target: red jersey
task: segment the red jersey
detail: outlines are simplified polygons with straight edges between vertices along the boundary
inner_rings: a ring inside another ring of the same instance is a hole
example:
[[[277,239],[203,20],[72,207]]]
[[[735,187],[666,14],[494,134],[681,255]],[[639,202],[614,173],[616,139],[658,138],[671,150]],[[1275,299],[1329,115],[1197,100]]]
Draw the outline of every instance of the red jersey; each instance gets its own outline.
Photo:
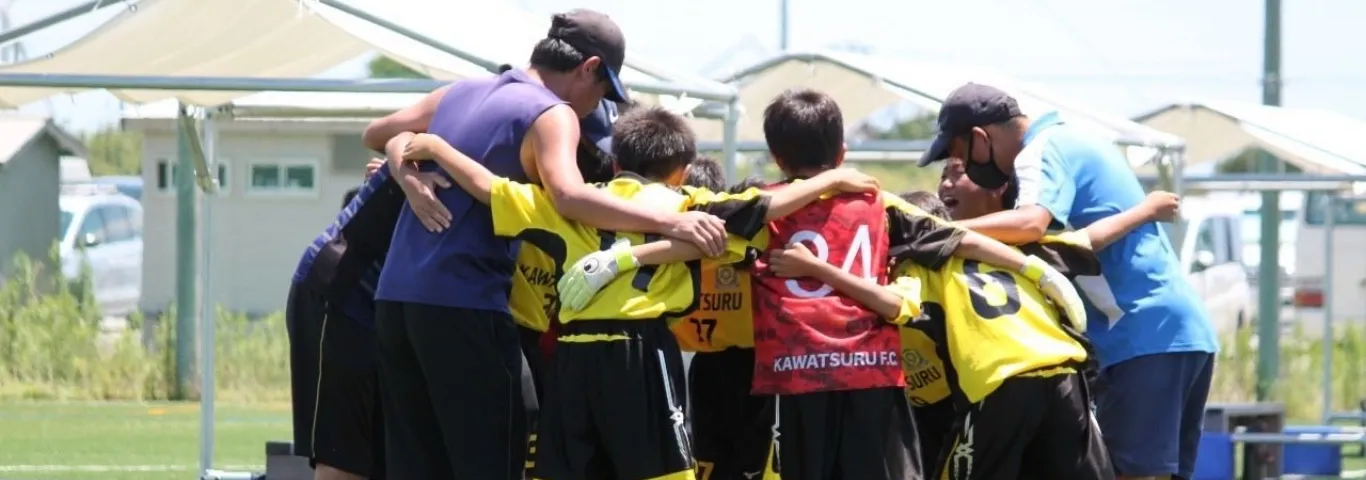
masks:
[[[753,272],[754,329],[756,361],[752,390],[754,394],[789,394],[905,386],[900,362],[900,338],[898,329],[856,301],[834,291],[832,287],[811,279],[785,279],[771,274],[766,255],[755,261]],[[803,243],[818,257],[846,271],[880,285],[886,284],[888,251],[888,216],[881,194],[845,194],[815,202],[788,216],[771,223],[768,250],[778,249],[797,242]]]

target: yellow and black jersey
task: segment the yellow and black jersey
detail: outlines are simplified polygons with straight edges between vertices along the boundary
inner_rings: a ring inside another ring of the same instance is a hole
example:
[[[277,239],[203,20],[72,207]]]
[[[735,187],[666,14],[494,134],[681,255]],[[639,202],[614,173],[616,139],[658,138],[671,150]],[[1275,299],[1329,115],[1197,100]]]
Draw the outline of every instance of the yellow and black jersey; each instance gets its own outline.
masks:
[[[1005,379],[1020,375],[1049,375],[1074,371],[1089,360],[1086,339],[1065,327],[1058,311],[1043,295],[1034,283],[1014,272],[955,257],[937,271],[911,262],[902,262],[895,267],[891,287],[910,302],[919,302],[918,316],[902,330],[903,366],[907,375],[907,395],[917,406],[935,403],[952,395],[967,403],[975,403],[996,389]],[[1098,262],[1085,244],[1076,242],[1076,236],[1062,235],[1021,247],[1023,251],[1037,256],[1070,275],[1098,274]]]
[[[538,247],[525,241],[519,251],[509,297],[509,308],[514,321],[517,325],[544,333],[549,328],[550,320],[559,311],[559,299],[556,285],[560,276],[556,261]]]
[[[702,352],[715,352],[731,348],[753,348],[754,344],[751,275],[745,263],[727,264],[703,259],[701,269],[700,296],[696,310],[684,317],[673,322],[671,328],[678,340],[679,346],[683,351]],[[757,256],[758,250],[750,249],[748,257]]]
[[[495,235],[519,238],[539,248],[551,258],[556,268],[554,276],[558,278],[565,268],[585,255],[608,248],[622,238],[629,240],[633,246],[659,240],[658,235],[600,230],[565,218],[556,211],[547,193],[539,186],[519,183],[500,178],[494,181],[489,195]],[[684,316],[696,307],[700,282],[700,260],[675,264],[641,267],[631,274],[620,276],[607,285],[581,310],[560,312],[559,320],[566,323],[577,320],[629,320]],[[769,199],[756,189],[736,195],[689,189],[681,193],[662,184],[652,183],[634,174],[625,173],[600,188],[617,197],[669,211],[699,210],[712,214],[724,220],[730,237],[726,254],[719,260],[733,262],[743,260],[748,242],[764,228]]]

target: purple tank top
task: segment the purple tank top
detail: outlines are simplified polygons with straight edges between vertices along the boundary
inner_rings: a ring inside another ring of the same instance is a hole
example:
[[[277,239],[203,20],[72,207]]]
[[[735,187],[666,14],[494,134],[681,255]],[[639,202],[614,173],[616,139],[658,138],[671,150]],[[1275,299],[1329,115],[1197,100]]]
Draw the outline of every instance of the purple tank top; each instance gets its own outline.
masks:
[[[453,216],[452,226],[441,233],[430,233],[420,223],[406,204],[398,220],[376,293],[377,300],[396,301],[481,310],[506,311],[518,242],[493,236],[490,208],[474,199],[458,186],[437,191],[438,197]],[[527,178],[519,160],[522,142],[534,121],[549,108],[564,102],[540,84],[533,82],[521,69],[513,69],[495,77],[463,80],[453,85],[440,101],[428,131],[441,137],[460,151],[479,161],[497,175],[524,182]],[[428,161],[423,168],[440,170]]]

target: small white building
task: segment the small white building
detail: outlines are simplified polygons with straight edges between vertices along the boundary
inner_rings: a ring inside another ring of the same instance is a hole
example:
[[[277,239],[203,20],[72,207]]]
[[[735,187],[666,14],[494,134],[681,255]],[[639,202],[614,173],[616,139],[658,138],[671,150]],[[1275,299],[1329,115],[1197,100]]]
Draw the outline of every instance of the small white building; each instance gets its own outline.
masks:
[[[314,118],[242,118],[213,120],[218,138],[212,147],[221,191],[205,201],[212,203],[211,216],[201,210],[198,219],[213,234],[207,274],[211,280],[206,300],[227,309],[254,315],[283,311],[291,276],[306,245],[332,221],[340,210],[344,192],[362,183],[365,164],[376,155],[362,147],[360,133],[370,119],[413,103],[419,96],[400,94],[329,94],[264,92],[232,103],[238,112],[318,112]],[[156,103],[125,109],[123,127],[143,133],[144,227],[142,310],[152,312],[164,311],[175,299],[176,203],[175,179],[177,148],[175,103]],[[340,111],[375,112],[365,118],[335,118]]]

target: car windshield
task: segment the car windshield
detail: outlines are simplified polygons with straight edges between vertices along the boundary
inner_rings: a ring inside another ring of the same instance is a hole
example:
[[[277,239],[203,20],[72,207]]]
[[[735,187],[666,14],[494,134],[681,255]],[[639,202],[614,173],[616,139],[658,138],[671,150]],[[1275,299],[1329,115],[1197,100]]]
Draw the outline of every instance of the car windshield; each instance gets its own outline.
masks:
[[[74,216],[71,212],[64,210],[60,212],[60,230],[62,239],[67,237],[68,230],[72,223]]]

